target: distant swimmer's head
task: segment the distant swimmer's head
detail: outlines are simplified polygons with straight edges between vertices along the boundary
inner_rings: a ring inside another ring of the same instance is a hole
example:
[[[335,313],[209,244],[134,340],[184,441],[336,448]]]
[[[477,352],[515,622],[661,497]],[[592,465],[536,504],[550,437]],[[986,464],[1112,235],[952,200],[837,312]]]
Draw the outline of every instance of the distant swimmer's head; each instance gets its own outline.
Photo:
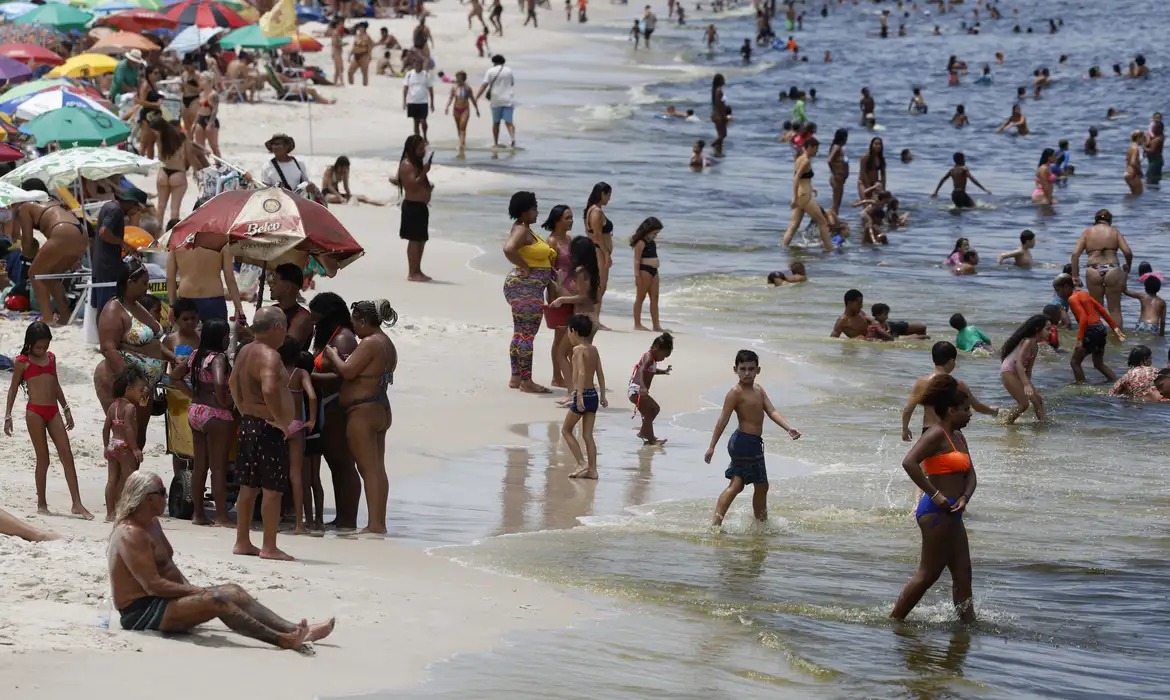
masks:
[[[890,311],[890,307],[884,303],[877,303],[871,306],[871,314],[874,319],[880,323],[884,323],[887,321]]]
[[[767,277],[767,282],[774,286],[781,286],[786,280],[786,274],[780,271],[771,271]]]
[[[791,131],[793,128],[791,121],[785,120],[782,124],[782,130],[785,132]]]
[[[952,253],[953,254],[958,252],[960,253],[967,250],[969,247],[969,240],[966,238],[960,238],[956,240]]]
[[[1090,135],[1090,136],[1095,138],[1098,134],[1098,131],[1096,127],[1089,127],[1088,131]]]
[[[956,106],[956,112],[955,110],[956,115],[964,115],[965,113],[965,105],[961,104],[960,104]]]
[[[1170,399],[1170,368],[1160,370],[1155,380],[1155,386],[1164,398]]]
[[[1094,65],[1089,68],[1088,74],[1090,78],[1099,78],[1101,74],[1099,66]]]
[[[1069,147],[1069,143],[1067,139],[1062,139],[1058,141],[1058,146],[1059,150],[1066,151]]]
[[[706,142],[700,138],[695,144],[693,148],[693,152],[700,155],[706,146]]]
[[[1066,54],[1061,54],[1058,61],[1061,64],[1067,63],[1070,57]]]
[[[861,87],[861,92],[862,96],[866,97],[870,96],[870,92],[868,87],[863,87],[862,89]]]
[[[1100,224],[1102,223],[1112,225],[1113,219],[1111,212],[1107,209],[1099,209],[1094,216],[1094,224]]]
[[[848,129],[840,128],[835,131],[832,141],[832,145],[839,146],[844,146],[848,140]]]
[[[1022,246],[1029,248],[1033,247],[1035,243],[1035,234],[1032,230],[1027,230],[1022,231],[1019,237]]]
[[[509,217],[521,224],[531,224],[536,222],[538,215],[538,203],[535,193],[528,191],[518,191],[511,196],[508,209]]]
[[[961,166],[965,165],[965,155],[961,152],[955,152],[953,155],[953,161],[956,166]]]
[[[958,332],[969,326],[964,316],[960,313],[956,313],[951,316],[949,320],[949,325]]]
[[[979,258],[977,251],[973,248],[965,251],[962,255],[962,262],[974,266],[978,264]]]
[[[817,92],[815,88],[810,88],[808,92],[808,101],[815,101]]]
[[[677,113],[676,107],[673,105],[668,105],[665,110],[665,114],[672,116],[675,116]]]
[[[712,81],[712,88],[713,90],[724,86],[726,82],[725,78],[722,73],[718,73],[713,76]]]
[[[1150,365],[1152,361],[1152,352],[1150,348],[1144,345],[1138,345],[1130,350],[1127,362],[1127,365],[1131,368]]]
[[[1113,64],[1112,68],[1114,73],[1116,76],[1120,76],[1122,73],[1122,69],[1120,64]]]
[[[1139,54],[1135,57],[1134,62],[1137,66],[1141,67],[1146,65],[1146,60],[1143,54]]]
[[[984,64],[982,71],[983,75],[989,75],[991,72],[991,68],[989,64]],[[1001,54],[997,54],[997,57],[1003,55]]]
[[[790,271],[795,275],[806,276],[807,278],[806,269],[804,263],[798,261],[790,264]]]
[[[801,98],[802,94],[798,87],[794,86],[791,86],[788,92],[788,98],[794,100]]]
[[[954,364],[957,359],[957,349],[953,344],[947,341],[939,341],[934,344],[931,350],[932,360],[935,366],[942,368],[948,373],[954,369]],[[953,326],[955,317],[963,318],[957,313],[952,319]]]
[[[856,289],[851,289],[844,293],[844,303],[846,310],[856,312],[860,311],[864,302],[864,298],[862,292]]]
[[[1139,264],[1138,269],[1138,273],[1139,277],[1149,274],[1153,273],[1153,266],[1148,262],[1144,261]]]
[[[693,109],[688,109],[685,114],[687,118],[694,116],[695,113]]]
[[[901,162],[905,163],[909,163],[913,161],[913,155],[910,149],[902,149],[900,156]]]

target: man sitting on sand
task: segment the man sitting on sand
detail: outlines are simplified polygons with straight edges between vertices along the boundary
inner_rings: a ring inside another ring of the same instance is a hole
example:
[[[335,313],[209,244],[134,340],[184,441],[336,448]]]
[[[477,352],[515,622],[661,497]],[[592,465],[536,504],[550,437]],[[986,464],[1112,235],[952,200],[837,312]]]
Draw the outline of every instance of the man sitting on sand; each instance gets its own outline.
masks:
[[[187,632],[198,625],[217,618],[236,633],[286,649],[300,649],[307,643],[324,638],[333,631],[336,619],[310,625],[303,619],[297,624],[286,621],[260,604],[235,583],[205,588],[191,585],[173,562],[173,550],[157,519],[167,508],[167,493],[160,476],[151,472],[137,471],[128,478],[117,505],[114,528],[110,541],[110,577],[114,603],[120,614],[123,629],[137,631]]]

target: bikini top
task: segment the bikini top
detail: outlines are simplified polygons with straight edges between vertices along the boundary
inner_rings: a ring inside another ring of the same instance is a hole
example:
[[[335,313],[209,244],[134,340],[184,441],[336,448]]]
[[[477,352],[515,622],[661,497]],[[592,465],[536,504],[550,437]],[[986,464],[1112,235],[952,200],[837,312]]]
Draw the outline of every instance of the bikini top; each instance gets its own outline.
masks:
[[[657,257],[656,241],[650,240],[643,240],[644,246],[642,257],[644,259],[656,259]]]
[[[377,374],[359,375],[359,378],[377,378],[380,389],[384,392],[388,390],[388,387],[394,383],[394,371],[386,370]],[[389,361],[389,349],[384,347],[383,349],[388,367]]]
[[[810,169],[802,173],[800,176],[801,179],[811,179],[814,177],[814,173],[812,169]]]
[[[198,370],[198,374],[199,382],[210,384],[214,382],[214,374],[212,370],[212,364],[216,357],[222,354],[217,352],[211,352],[204,357]]]
[[[323,372],[325,371],[324,364],[325,347],[314,357],[314,366],[317,371]],[[338,326],[331,335],[328,342],[326,344],[326,349],[329,345],[340,331],[344,327]],[[342,359],[346,359],[344,355],[341,355]]]
[[[613,225],[612,223],[605,214],[604,211],[602,211],[604,222],[602,226],[601,233],[607,235],[612,234],[613,229]],[[595,204],[594,207],[598,207]]]
[[[15,361],[29,363],[25,371],[23,376],[26,381],[43,375],[56,376],[55,355],[51,352],[47,352],[48,362],[44,365],[40,365],[33,363],[27,355],[23,354],[17,356]]]
[[[971,455],[959,451],[955,445],[949,431],[944,430],[952,451],[942,454],[924,458],[921,463],[923,469],[927,475],[936,475],[954,473],[963,473],[971,470]]]
[[[556,251],[537,235],[533,233],[534,242],[520,247],[516,252],[530,268],[551,268],[558,256]]]
[[[124,311],[125,310],[131,321],[131,326],[124,338],[124,342],[129,345],[141,347],[149,344],[155,340],[157,336],[154,330],[148,325],[143,323],[139,320],[123,306]]]

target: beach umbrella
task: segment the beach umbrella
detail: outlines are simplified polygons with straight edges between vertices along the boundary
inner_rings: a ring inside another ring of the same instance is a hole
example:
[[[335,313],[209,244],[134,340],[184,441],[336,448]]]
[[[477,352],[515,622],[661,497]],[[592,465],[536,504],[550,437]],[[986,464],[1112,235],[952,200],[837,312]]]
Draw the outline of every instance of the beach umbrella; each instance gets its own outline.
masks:
[[[6,142],[23,140],[25,136],[19,132],[17,128],[8,115],[4,114],[0,114],[0,141]]]
[[[26,80],[32,77],[32,70],[25,64],[17,60],[0,55],[0,80],[8,84],[14,83]]]
[[[0,45],[15,44],[23,44],[32,45],[48,51],[57,55],[54,65],[64,60],[61,56],[68,54],[62,33],[46,26],[6,24],[0,26]],[[26,60],[16,56],[9,56],[21,60]],[[44,64],[46,61],[37,61]]]
[[[318,40],[310,35],[299,32],[292,37],[291,42],[281,47],[282,50],[288,52],[317,52],[323,50],[323,44]]]
[[[66,107],[83,107],[97,110],[117,119],[116,115],[106,109],[102,103],[83,93],[67,90],[50,90],[36,94],[21,102],[15,109],[14,116],[18,119],[29,120],[46,113]]]
[[[179,24],[174,20],[161,13],[156,11],[138,8],[118,12],[99,20],[100,24],[119,28],[127,32],[140,32],[148,30],[166,29],[175,30]]]
[[[94,76],[113,72],[117,65],[117,60],[107,55],[99,53],[86,53],[69,58],[66,62],[50,71],[47,76],[52,78],[65,77],[83,77]]]
[[[47,193],[39,191],[26,191],[16,186],[6,183],[0,182],[0,207],[7,208],[16,203],[36,201],[47,201],[48,197]]]
[[[224,48],[231,49],[240,48],[263,49],[273,49],[288,44],[292,41],[291,37],[270,37],[265,34],[259,25],[251,25],[232,31],[220,38],[219,45]]]
[[[29,96],[50,89],[58,89],[71,86],[70,80],[62,78],[56,79],[40,79],[27,82],[11,88],[0,94],[0,113],[10,113],[15,110],[15,104],[11,105],[11,109],[5,110],[4,106],[20,98]]]
[[[82,56],[90,56],[100,54],[119,54],[133,49],[137,49],[143,52],[158,51],[161,47],[144,35],[130,31],[118,31],[101,39],[90,48],[91,54],[82,54]],[[70,63],[68,62],[56,70],[64,69]]]
[[[42,147],[56,142],[63,148],[83,146],[114,145],[124,142],[129,138],[130,128],[115,116],[106,111],[89,108],[69,106],[41,114],[20,127],[20,131],[33,137],[37,146]]]
[[[337,270],[350,264],[365,252],[328,208],[280,188],[270,187],[257,190],[237,190],[224,192],[211,199],[174,227],[168,241],[168,249],[199,247],[220,250],[227,244],[238,260],[264,266],[273,266],[286,261],[302,261],[305,254],[315,257],[327,270]]]
[[[0,143],[0,162],[5,163],[18,161],[26,157],[26,154],[21,149],[6,143]]]
[[[178,33],[166,48],[181,55],[193,52],[197,50],[213,38],[223,33],[225,29],[218,27],[202,27],[190,26]]]
[[[53,28],[64,31],[84,29],[95,18],[92,14],[67,5],[53,4],[40,5],[35,9],[18,17],[14,21],[14,25],[34,25]]]
[[[142,9],[135,3],[128,0],[108,0],[101,4],[88,9],[95,14],[108,16],[114,13],[138,9]]]
[[[242,27],[248,24],[237,12],[223,3],[209,0],[183,0],[167,8],[164,14],[181,25],[194,25],[200,27],[220,27],[232,29]]]
[[[161,165],[158,161],[113,148],[103,147],[94,148],[81,147],[72,149],[59,150],[21,165],[0,180],[17,186],[31,178],[41,179],[50,189],[69,186],[79,178],[94,180],[129,174],[147,174]]]
[[[29,2],[12,2],[0,6],[0,17],[7,21],[10,21],[37,8],[37,5]]]
[[[65,59],[53,51],[40,45],[25,43],[5,43],[0,45],[0,55],[28,64],[34,62],[39,64],[60,65]]]
[[[325,17],[319,10],[307,5],[296,5],[296,13],[297,21],[302,23],[311,21],[315,22],[324,23],[327,21]]]

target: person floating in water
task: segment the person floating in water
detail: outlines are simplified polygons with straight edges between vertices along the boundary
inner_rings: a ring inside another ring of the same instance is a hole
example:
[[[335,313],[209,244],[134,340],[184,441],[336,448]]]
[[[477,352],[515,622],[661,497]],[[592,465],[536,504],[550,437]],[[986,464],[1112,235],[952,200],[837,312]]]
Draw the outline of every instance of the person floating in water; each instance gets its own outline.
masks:
[[[977,350],[983,350],[990,352],[994,350],[991,340],[984,332],[974,325],[970,325],[962,314],[956,313],[951,316],[949,323],[957,332],[955,346],[964,352],[973,352]]]
[[[786,273],[779,271],[770,272],[767,277],[768,284],[775,286],[781,286],[787,284],[800,284],[808,281],[805,265],[801,262],[794,262],[790,264],[790,271]]]
[[[953,188],[951,196],[952,202],[958,209],[970,209],[976,206],[974,200],[965,192],[968,179],[987,194],[992,195],[973,175],[966,166],[965,155],[961,152],[955,152],[953,156],[954,165],[940,180],[931,196],[932,198],[937,197],[938,191],[948,179],[952,180]]]
[[[872,319],[866,330],[866,340],[892,341],[901,338],[928,340],[930,336],[926,335],[927,327],[924,323],[901,321],[888,321],[890,307],[882,302],[873,305],[871,309]]]
[[[1026,269],[1032,268],[1033,260],[1031,251],[1035,246],[1035,233],[1030,230],[1023,230],[1019,237],[1020,243],[1020,247],[1014,250],[1001,253],[997,257],[997,264],[1003,264],[1006,260],[1011,260],[1015,266]]]
[[[739,382],[726,394],[704,461],[710,465],[717,445],[734,411],[738,425],[728,442],[728,451],[732,460],[724,475],[730,482],[718,498],[712,523],[712,527],[721,527],[726,514],[732,503],[746,485],[754,484],[753,510],[756,521],[762,522],[767,519],[767,494],[769,486],[766,468],[762,433],[765,415],[783,429],[794,441],[802,436],[800,431],[791,426],[774,406],[763,388],[754,383],[761,369],[758,354],[749,350],[741,350],[736,354],[734,370]]]

